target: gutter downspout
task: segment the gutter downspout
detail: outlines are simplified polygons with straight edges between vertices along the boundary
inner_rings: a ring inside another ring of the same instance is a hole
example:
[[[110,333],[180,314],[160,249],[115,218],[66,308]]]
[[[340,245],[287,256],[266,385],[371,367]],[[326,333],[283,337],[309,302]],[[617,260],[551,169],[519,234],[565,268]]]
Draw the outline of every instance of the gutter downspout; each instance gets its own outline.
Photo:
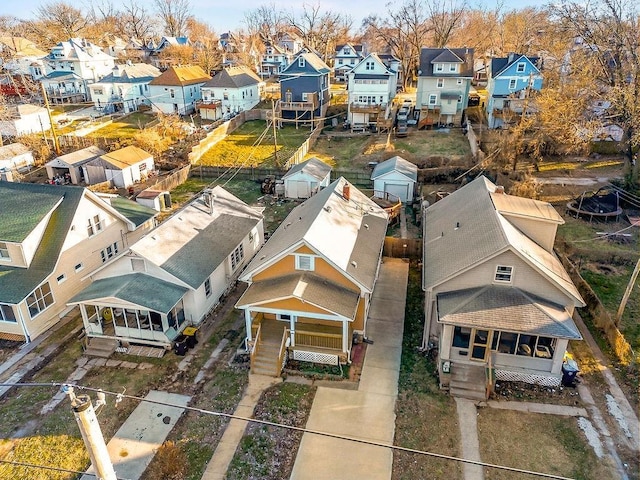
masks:
[[[26,342],[27,344],[31,342],[30,335],[28,331],[27,326],[24,320],[22,311],[19,307],[20,303],[16,305],[18,311],[19,323],[22,329],[25,336]]]

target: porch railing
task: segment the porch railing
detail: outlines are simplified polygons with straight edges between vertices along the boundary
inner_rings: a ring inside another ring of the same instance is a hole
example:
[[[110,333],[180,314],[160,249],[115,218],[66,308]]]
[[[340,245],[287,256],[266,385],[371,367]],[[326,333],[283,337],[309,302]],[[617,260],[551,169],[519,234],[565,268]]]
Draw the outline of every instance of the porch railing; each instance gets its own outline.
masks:
[[[290,333],[289,329],[285,328],[282,336],[277,365],[276,366],[276,373],[275,371],[276,377],[280,375],[284,367],[286,360],[285,354],[286,354],[287,341],[289,337]]]
[[[254,365],[255,359],[259,345],[260,341],[261,329],[261,324],[258,324],[257,330],[254,336],[253,337],[253,344],[251,345],[250,358],[251,360],[250,363],[252,371],[254,369]]]
[[[337,334],[308,332],[297,330],[295,333],[295,342],[296,346],[307,347],[322,348],[342,351],[342,334]]]

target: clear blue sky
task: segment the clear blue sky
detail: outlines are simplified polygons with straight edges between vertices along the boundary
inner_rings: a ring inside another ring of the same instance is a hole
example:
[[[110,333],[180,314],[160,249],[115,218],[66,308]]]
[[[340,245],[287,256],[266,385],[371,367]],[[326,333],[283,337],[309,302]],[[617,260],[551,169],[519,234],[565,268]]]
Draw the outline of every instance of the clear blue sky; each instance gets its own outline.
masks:
[[[263,5],[274,5],[288,11],[298,7],[304,2],[300,1],[274,0],[238,0],[234,1],[206,0],[191,0],[192,10],[197,18],[208,23],[219,33],[241,27],[245,12]],[[358,29],[363,18],[369,14],[374,13],[384,16],[388,0],[320,0],[322,11],[330,10],[348,14],[354,19],[354,30]],[[24,19],[33,18],[35,10],[41,5],[48,2],[41,0],[0,0],[0,15],[12,15]],[[528,6],[541,7],[548,3],[547,0],[505,0],[503,8],[508,9],[523,8]],[[484,4],[490,8],[496,4],[495,0],[484,0]],[[152,4],[152,0],[138,0],[149,8]],[[123,0],[112,0],[115,6],[119,6]],[[72,4],[85,3],[71,0],[65,0]],[[304,0],[310,4],[316,4],[316,0]],[[394,0],[393,5],[399,4],[401,0]],[[472,5],[477,3],[471,0]]]

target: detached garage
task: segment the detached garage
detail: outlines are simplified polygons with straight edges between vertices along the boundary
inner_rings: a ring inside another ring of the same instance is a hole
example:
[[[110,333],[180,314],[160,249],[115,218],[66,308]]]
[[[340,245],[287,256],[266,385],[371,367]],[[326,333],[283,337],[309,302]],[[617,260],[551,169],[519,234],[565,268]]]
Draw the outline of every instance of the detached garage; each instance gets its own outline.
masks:
[[[85,174],[85,178],[88,184],[93,184],[107,181],[111,181],[115,187],[123,188],[127,188],[135,183],[146,179],[150,173],[155,168],[153,156],[149,153],[135,146],[129,146],[103,155],[89,162],[83,167]]]
[[[374,191],[376,196],[391,196],[398,199],[404,203],[413,200],[415,191],[415,185],[417,181],[417,166],[399,156],[395,156],[377,165],[372,172],[371,179],[374,184]]]
[[[284,175],[285,197],[295,199],[306,199],[317,193],[321,189],[329,185],[330,179],[331,167],[317,158],[313,157],[306,161],[295,165]]]

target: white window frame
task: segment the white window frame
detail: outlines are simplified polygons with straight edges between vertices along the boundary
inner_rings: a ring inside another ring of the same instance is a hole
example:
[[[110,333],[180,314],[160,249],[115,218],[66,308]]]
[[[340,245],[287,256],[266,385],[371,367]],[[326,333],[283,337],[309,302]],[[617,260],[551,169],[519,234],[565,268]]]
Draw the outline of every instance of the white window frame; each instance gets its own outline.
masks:
[[[230,259],[231,263],[232,271],[235,271],[237,268],[242,262],[244,258],[244,248],[243,244],[239,244],[230,255]]]
[[[458,71],[458,65],[454,63],[449,65],[449,72],[450,72],[454,73]]]
[[[437,103],[437,95],[435,94],[430,94],[428,100],[428,105],[436,105]]]
[[[298,67],[303,68],[305,67],[305,58],[301,56],[299,57],[298,58]]]
[[[515,90],[515,89],[517,85],[517,79],[510,79],[508,89],[511,90]]]
[[[434,69],[435,72],[443,72],[444,70],[444,64],[442,64],[438,63],[440,64],[435,64]]]
[[[60,274],[56,279],[57,283],[60,284],[65,282],[66,280],[66,274],[62,273],[64,274]]]
[[[519,73],[524,73],[526,69],[526,63],[524,62],[519,62],[516,67],[516,72]]]
[[[303,254],[295,254],[295,270],[311,271],[315,271],[315,258],[313,255]],[[308,259],[308,266],[304,264]]]
[[[89,238],[95,235],[103,230],[103,220],[98,213],[92,217],[88,219],[87,231]]]
[[[436,87],[441,89],[442,88],[444,87],[444,79],[442,78],[438,78],[437,81]]]
[[[53,296],[53,293],[50,287],[49,282],[45,282],[38,287],[28,296],[26,301],[27,305],[27,309],[29,313],[30,318],[33,319],[48,308],[56,302]],[[33,315],[30,308],[35,307],[38,311]],[[43,293],[43,287],[46,285],[48,289],[48,293]],[[29,298],[33,296],[33,301],[31,304]],[[50,300],[49,304],[46,300]]]
[[[101,258],[103,263],[105,263],[109,260],[115,257],[119,252],[119,250],[117,242],[115,242],[102,250],[101,251]]]
[[[0,304],[0,322],[13,323],[17,323],[17,318],[13,306],[8,304]],[[9,317],[7,312],[11,312],[11,318]]]
[[[512,283],[513,280],[514,268],[513,266],[501,265],[497,265],[495,270],[494,281],[498,283]]]
[[[292,315],[290,314],[285,314],[277,313],[277,320],[286,321],[290,321],[292,317]]]
[[[461,78],[457,78],[457,85],[462,85],[463,83],[463,79]]]
[[[8,243],[4,242],[0,242],[0,261],[11,261],[11,257],[9,253],[8,247]]]
[[[79,272],[83,270],[84,268],[84,266],[82,262],[79,263],[74,266],[74,268],[75,272]]]

